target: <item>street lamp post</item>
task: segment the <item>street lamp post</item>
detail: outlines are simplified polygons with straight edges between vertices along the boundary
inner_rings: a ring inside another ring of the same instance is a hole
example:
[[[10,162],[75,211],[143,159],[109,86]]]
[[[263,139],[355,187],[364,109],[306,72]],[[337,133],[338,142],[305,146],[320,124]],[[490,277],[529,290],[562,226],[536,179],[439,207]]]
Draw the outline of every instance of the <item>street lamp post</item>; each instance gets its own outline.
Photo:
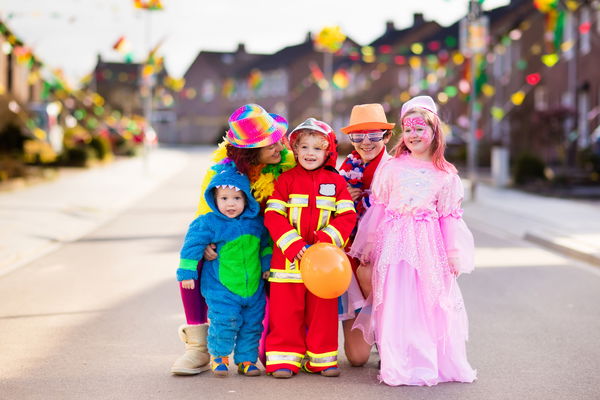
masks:
[[[333,100],[332,83],[333,53],[325,51],[324,54],[324,73],[327,84],[324,90],[322,90],[323,119],[325,121],[328,123],[332,123],[332,106]]]
[[[148,66],[149,60],[146,60],[142,66],[142,101],[144,120],[144,128],[142,148],[144,173],[149,173],[149,165],[150,147],[148,141],[148,137],[151,127],[151,123],[153,103],[154,73],[148,74],[145,70]],[[145,46],[148,50],[148,59],[152,53],[151,42],[151,10],[145,10]]]
[[[470,197],[471,201],[475,201],[478,181],[477,166],[478,152],[477,133],[476,135],[479,115],[477,108],[476,78],[478,57],[485,52],[487,44],[487,19],[481,16],[481,2],[477,0],[470,0],[466,22],[467,26],[466,33],[466,49],[470,56],[470,61],[471,87],[469,105],[469,115],[470,119],[469,128],[469,135],[467,159],[468,175],[471,183],[470,192]]]
[[[331,124],[333,118],[332,109],[333,97],[332,86],[333,62],[333,54],[338,51],[342,47],[346,37],[338,26],[330,26],[322,29],[316,36],[314,42],[316,50],[324,52],[324,78],[326,82],[323,88],[322,86],[321,100],[323,111],[322,119]]]

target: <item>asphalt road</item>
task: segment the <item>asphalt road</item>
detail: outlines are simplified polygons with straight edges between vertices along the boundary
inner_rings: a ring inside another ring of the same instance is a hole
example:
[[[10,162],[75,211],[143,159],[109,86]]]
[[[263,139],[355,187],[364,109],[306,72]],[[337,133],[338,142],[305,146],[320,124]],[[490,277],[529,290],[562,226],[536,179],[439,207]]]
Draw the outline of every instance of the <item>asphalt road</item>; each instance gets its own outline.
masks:
[[[365,368],[352,368],[342,359],[342,377],[330,378],[301,374],[289,380],[276,380],[270,377],[247,378],[233,373],[226,379],[215,378],[208,372],[194,377],[174,377],[169,374],[170,365],[183,349],[175,331],[184,319],[174,275],[182,239],[196,205],[201,176],[207,162],[195,156],[186,169],[129,209],[87,236],[0,278],[0,399],[260,399],[303,398],[322,399],[600,399],[600,270],[569,260],[526,243],[498,236],[484,226],[471,226],[476,237],[478,267],[473,274],[459,278],[470,319],[469,355],[471,363],[478,371],[478,380],[472,384],[447,383],[432,387],[390,387],[377,382],[377,353]]]

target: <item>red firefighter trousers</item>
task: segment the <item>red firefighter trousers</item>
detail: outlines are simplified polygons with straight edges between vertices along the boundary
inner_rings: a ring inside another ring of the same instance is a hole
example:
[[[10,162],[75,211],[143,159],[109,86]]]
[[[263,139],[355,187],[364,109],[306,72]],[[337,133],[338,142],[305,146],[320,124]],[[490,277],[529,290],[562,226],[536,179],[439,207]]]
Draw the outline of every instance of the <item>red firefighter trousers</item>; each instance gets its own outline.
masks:
[[[313,372],[318,372],[331,367],[337,367],[338,331],[337,298],[331,299],[322,299],[309,292],[303,283],[294,283],[270,282],[270,306],[269,331],[266,341],[267,364],[266,368],[267,374],[282,368],[289,369],[295,373],[299,370],[301,361],[306,353],[310,359],[306,367]]]

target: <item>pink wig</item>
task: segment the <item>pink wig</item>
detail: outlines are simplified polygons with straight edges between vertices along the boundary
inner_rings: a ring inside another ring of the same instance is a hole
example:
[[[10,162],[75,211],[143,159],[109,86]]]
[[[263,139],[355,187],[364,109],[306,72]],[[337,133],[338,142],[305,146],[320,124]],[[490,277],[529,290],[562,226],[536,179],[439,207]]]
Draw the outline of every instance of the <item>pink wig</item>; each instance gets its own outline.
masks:
[[[437,114],[423,108],[418,107],[409,111],[402,117],[401,124],[402,133],[404,130],[404,119],[409,116],[416,114],[422,116],[428,125],[432,128],[433,134],[432,142],[430,148],[430,152],[434,166],[439,169],[451,173],[457,173],[457,171],[453,164],[447,161],[444,156],[445,146],[446,148],[444,136],[441,130],[441,122]],[[394,152],[394,157],[398,157],[405,153],[410,153],[410,150],[406,146],[402,135],[399,142],[392,151]]]

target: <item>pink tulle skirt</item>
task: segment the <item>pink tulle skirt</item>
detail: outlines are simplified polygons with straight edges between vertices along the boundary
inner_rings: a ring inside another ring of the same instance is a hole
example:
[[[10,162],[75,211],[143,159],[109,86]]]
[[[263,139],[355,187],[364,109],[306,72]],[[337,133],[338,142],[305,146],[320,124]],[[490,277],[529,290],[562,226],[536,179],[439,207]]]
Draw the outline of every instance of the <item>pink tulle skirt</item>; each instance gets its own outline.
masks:
[[[357,318],[354,327],[362,330],[366,340],[377,344],[381,360],[380,380],[389,385],[434,385],[441,382],[473,382],[476,378],[476,371],[472,369],[467,360],[465,343],[468,338],[468,322],[461,293],[454,277],[447,275],[439,302],[432,305],[424,295],[423,283],[418,272],[405,261],[401,261],[397,264],[389,266],[386,271],[381,303],[373,307],[371,296]]]

